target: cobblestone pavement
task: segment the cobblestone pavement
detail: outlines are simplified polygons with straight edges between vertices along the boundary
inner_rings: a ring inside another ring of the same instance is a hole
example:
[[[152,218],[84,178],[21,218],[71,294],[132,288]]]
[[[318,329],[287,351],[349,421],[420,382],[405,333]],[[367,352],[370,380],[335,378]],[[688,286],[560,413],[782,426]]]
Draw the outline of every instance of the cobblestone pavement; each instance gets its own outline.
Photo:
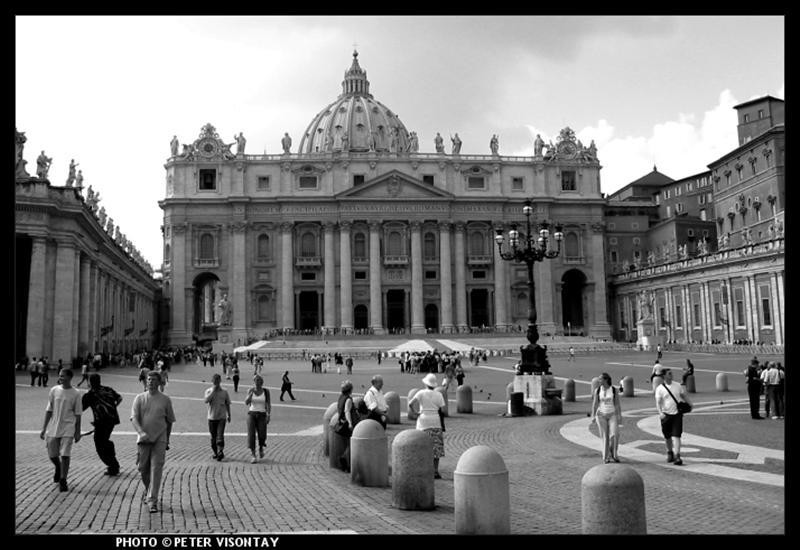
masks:
[[[455,414],[455,401],[451,401],[446,435],[446,455],[440,463],[443,479],[434,481],[436,508],[431,511],[405,511],[393,508],[391,487],[375,488],[352,485],[349,474],[330,468],[322,450],[322,438],[315,429],[302,436],[285,429],[268,436],[266,459],[251,465],[240,427],[230,426],[225,462],[212,461],[207,438],[202,431],[177,430],[167,457],[159,512],[151,515],[141,501],[142,489],[135,466],[135,444],[128,423],[123,421],[114,437],[123,474],[113,478],[102,475],[104,467],[97,457],[90,437],[74,446],[69,493],[60,493],[52,480],[52,468],[38,435],[45,393],[20,386],[24,378],[17,377],[17,410],[36,410],[34,422],[17,421],[16,454],[15,529],[17,533],[256,533],[339,531],[360,533],[455,534],[453,472],[462,453],[474,445],[488,445],[502,456],[509,471],[512,534],[579,534],[581,530],[581,479],[587,471],[601,462],[597,451],[567,440],[559,431],[566,423],[585,418],[590,406],[587,398],[565,404],[563,416],[502,418],[503,406],[476,407],[475,414]],[[626,459],[622,460],[636,470],[644,481],[648,533],[725,534],[781,534],[785,532],[784,487],[712,476],[660,464]],[[686,420],[686,432],[723,439],[725,433],[753,432],[741,392],[725,393],[725,401],[739,407],[724,414],[697,415]],[[622,442],[650,438],[653,452],[663,453],[663,443],[637,428],[635,419],[626,419]],[[762,421],[758,432],[773,431],[771,449],[783,449],[783,421]],[[738,466],[784,475],[783,460],[764,465]],[[652,397],[623,400],[625,409],[652,408]],[[319,426],[324,406],[309,406],[310,424]],[[390,441],[400,430],[414,427],[405,417],[401,425],[390,425],[387,434]],[[170,385],[177,395],[179,388],[173,379],[190,378],[188,372],[172,374]],[[719,398],[712,393],[696,397],[695,402]],[[336,396],[330,392],[320,403],[329,404]],[[128,387],[135,393],[135,381]]]

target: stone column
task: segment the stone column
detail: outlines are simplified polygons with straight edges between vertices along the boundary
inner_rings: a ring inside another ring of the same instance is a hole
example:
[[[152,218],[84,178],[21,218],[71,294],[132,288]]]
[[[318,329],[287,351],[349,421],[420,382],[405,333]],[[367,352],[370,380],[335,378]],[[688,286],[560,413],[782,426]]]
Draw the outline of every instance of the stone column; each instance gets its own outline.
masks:
[[[720,294],[722,303],[720,308],[724,308],[728,321],[727,325],[722,324],[726,335],[727,344],[731,344],[735,338],[734,338],[736,322],[735,313],[735,297],[733,289],[733,282],[731,278],[724,279],[727,289],[727,304],[725,304],[725,299],[721,290]],[[745,285],[744,292],[745,316],[745,324],[748,335],[750,332],[750,325],[749,318],[747,314],[748,311],[746,305],[749,301],[749,291],[746,283]]]
[[[451,273],[451,263],[452,259],[450,243],[450,230],[451,224],[448,222],[440,222],[439,226],[440,234],[439,238],[440,242],[440,282],[441,304],[441,331],[444,333],[450,333],[453,329],[452,280]]]
[[[335,258],[334,235],[335,224],[331,223],[323,223],[324,239],[324,325],[328,329],[336,327],[336,299],[335,290],[336,286],[335,273]]]
[[[750,300],[748,300],[748,307],[750,311],[752,322],[753,327],[751,340],[754,342],[761,340],[760,335],[760,329],[761,323],[759,317],[759,309],[758,305],[759,301],[758,294],[758,289],[755,283],[755,277],[751,275],[747,279],[750,290]]]
[[[189,226],[185,223],[173,224],[171,228],[172,236],[172,248],[171,291],[169,296],[170,302],[170,315],[171,319],[168,337],[170,345],[180,345],[186,342],[187,330],[185,321],[186,315],[186,302],[185,298],[186,276],[186,233]]]
[[[499,247],[494,246],[494,287],[495,309],[495,322],[496,330],[500,332],[506,331],[508,327],[507,305],[508,301],[507,296],[508,294],[507,273],[506,261],[501,258]],[[504,231],[503,225],[497,225],[493,229]]]
[[[45,237],[33,237],[28,295],[28,302],[26,332],[26,355],[30,358],[44,356],[45,293],[45,274],[46,244]]]
[[[343,334],[351,333],[353,329],[352,279],[352,264],[351,249],[350,230],[351,222],[344,221],[339,223],[340,233],[340,283],[341,315],[341,327]]]
[[[610,327],[608,323],[605,266],[603,251],[604,250],[603,225],[598,222],[592,225],[591,242],[592,256],[592,276],[595,283],[594,290],[594,324],[591,328],[591,335],[600,338],[610,338],[611,334]]]
[[[106,282],[106,276],[104,271],[98,266],[96,286],[96,303],[95,326],[95,351],[102,351],[102,327],[105,326],[106,298],[105,290]]]
[[[59,240],[56,255],[56,278],[55,285],[56,291],[54,301],[53,332],[53,354],[51,358],[51,363],[57,363],[58,359],[62,359],[65,365],[69,365],[76,350],[72,349],[73,335],[75,331],[74,320],[75,295],[77,292],[75,276],[75,270],[76,251],[73,243]]]
[[[684,315],[683,316],[685,325],[684,336],[685,334],[684,342],[687,343],[691,342],[693,331],[693,324],[692,313],[690,310],[691,304],[688,284],[681,287],[681,292]]]
[[[537,315],[537,325],[539,333],[543,336],[547,333],[555,334],[556,330],[554,311],[555,311],[554,302],[560,294],[555,292],[552,282],[552,260],[546,260],[533,268],[536,285]],[[523,331],[527,326],[527,320],[523,325]]]
[[[281,297],[282,329],[292,329],[295,327],[294,320],[294,282],[293,277],[294,273],[293,260],[293,228],[294,224],[291,222],[284,222],[281,226],[282,251],[281,266]]]
[[[411,334],[425,334],[422,275],[423,273],[421,242],[421,223],[418,221],[411,221],[411,277],[412,281],[411,302]]]
[[[385,334],[382,318],[382,297],[381,278],[382,272],[380,250],[380,232],[381,224],[378,220],[369,223],[370,231],[370,250],[369,254],[370,268],[370,327],[375,334]]]
[[[74,272],[74,279],[73,306],[72,312],[73,316],[73,322],[72,341],[70,346],[71,354],[70,359],[78,354],[79,334],[80,308],[80,303],[82,299],[80,294],[81,288],[80,280],[81,272],[80,258],[82,253],[76,247],[75,252],[75,258],[73,266]]]
[[[91,304],[90,281],[90,261],[87,256],[83,256],[80,261],[80,307],[79,318],[78,341],[78,354],[84,357],[90,346],[89,333]]]
[[[96,261],[90,261],[90,273],[89,278],[90,282],[89,297],[89,312],[88,325],[87,344],[88,346],[87,351],[94,353],[96,349],[98,308],[99,308],[98,295],[98,269]]]
[[[465,263],[466,259],[465,250],[465,223],[456,221],[455,226],[455,302],[456,326],[459,331],[464,331],[468,328],[467,323],[467,315],[466,274]]]
[[[701,282],[701,311],[703,323],[704,343],[711,343],[713,332],[713,305],[709,291],[708,282]]]
[[[671,287],[667,286],[665,289],[665,303],[667,323],[667,330],[666,335],[668,341],[674,338],[675,324],[673,309],[673,303],[672,292]]]
[[[232,272],[231,285],[228,290],[232,311],[232,324],[231,339],[234,343],[240,338],[243,343],[247,341],[248,332],[247,315],[247,308],[249,292],[247,281],[247,272],[248,264],[246,251],[247,221],[239,221],[230,224],[232,243],[232,264],[229,268]]]
[[[782,296],[779,297],[779,285],[782,284],[779,273],[774,273],[770,275],[770,295],[772,322],[774,328],[775,338],[775,343],[778,345],[784,345],[783,333]]]

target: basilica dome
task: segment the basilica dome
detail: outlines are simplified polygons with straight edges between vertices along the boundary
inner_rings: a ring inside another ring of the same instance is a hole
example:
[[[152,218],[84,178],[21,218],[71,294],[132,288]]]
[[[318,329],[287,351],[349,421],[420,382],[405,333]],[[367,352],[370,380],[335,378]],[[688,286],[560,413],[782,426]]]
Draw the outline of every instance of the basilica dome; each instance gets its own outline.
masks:
[[[346,71],[340,96],[315,116],[303,135],[299,150],[299,154],[310,154],[337,151],[362,152],[370,151],[403,152],[407,150],[410,138],[409,132],[394,112],[373,98],[369,91],[369,83],[366,77],[366,72],[358,65],[358,53],[354,51],[352,66]]]

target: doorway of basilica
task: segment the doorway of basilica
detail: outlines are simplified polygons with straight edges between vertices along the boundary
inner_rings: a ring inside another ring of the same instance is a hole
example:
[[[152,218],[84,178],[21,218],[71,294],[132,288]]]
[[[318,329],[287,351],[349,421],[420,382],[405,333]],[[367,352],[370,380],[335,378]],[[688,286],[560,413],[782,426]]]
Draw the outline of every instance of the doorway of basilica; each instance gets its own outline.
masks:
[[[425,326],[426,330],[430,330],[434,332],[438,332],[439,328],[439,318],[438,309],[435,304],[428,304],[425,308],[424,312],[425,314]]]
[[[562,302],[562,324],[565,331],[570,331],[574,334],[577,331],[582,330],[585,324],[584,318],[583,299],[586,283],[586,276],[580,271],[576,269],[571,269],[564,274],[562,278],[561,296]]]
[[[472,289],[470,292],[470,320],[469,325],[472,327],[487,327],[491,325],[489,314],[489,291],[486,289]]]
[[[406,294],[404,289],[393,289],[387,291],[386,299],[387,303],[387,327],[390,331],[405,328],[405,310]]]
[[[366,305],[361,304],[356,306],[355,305],[353,318],[354,320],[354,329],[357,330],[368,329],[368,309]]]
[[[319,296],[317,291],[301,291],[298,298],[299,320],[299,330],[312,330],[319,327]]]

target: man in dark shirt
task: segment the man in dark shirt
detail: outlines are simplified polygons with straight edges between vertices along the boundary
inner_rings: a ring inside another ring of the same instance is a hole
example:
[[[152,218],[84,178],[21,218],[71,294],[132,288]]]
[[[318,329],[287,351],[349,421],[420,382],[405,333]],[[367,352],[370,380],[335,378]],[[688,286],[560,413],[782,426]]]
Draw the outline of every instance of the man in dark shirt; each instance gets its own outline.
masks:
[[[760,419],[764,418],[760,414],[760,398],[762,387],[762,382],[760,376],[758,359],[754,358],[751,363],[747,368],[745,372],[746,382],[750,406],[751,418],[754,419]]]
[[[116,457],[114,444],[110,439],[114,426],[120,423],[117,407],[123,399],[114,389],[100,385],[101,378],[99,374],[93,372],[89,377],[90,390],[82,396],[82,405],[84,410],[91,407],[94,417],[94,443],[99,457],[107,467],[105,475],[114,476],[119,475],[120,467]]]

